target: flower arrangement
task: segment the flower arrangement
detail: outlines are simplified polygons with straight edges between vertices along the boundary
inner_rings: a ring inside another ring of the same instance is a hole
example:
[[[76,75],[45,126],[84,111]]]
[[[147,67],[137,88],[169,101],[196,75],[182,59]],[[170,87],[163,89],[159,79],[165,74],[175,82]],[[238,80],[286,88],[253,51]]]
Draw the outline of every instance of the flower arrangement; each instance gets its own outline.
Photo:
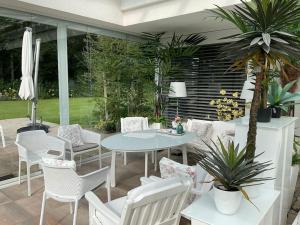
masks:
[[[220,98],[211,100],[209,104],[212,106],[216,106],[216,108],[218,120],[223,121],[228,121],[233,119],[238,118],[244,115],[244,110],[240,107],[238,102],[237,100],[239,97],[239,93],[237,92],[232,93],[232,97],[230,98],[225,95],[227,94],[226,90],[222,89],[221,91],[220,89],[220,94],[224,97]]]
[[[181,117],[177,116],[175,118],[175,122],[176,124],[180,124],[182,122]]]

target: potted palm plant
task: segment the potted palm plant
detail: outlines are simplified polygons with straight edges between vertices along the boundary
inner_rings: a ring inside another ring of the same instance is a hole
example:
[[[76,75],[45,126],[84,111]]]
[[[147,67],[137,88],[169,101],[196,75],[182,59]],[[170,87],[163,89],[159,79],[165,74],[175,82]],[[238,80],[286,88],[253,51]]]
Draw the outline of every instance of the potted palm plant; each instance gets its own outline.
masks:
[[[217,208],[222,214],[234,214],[239,209],[243,195],[250,203],[251,201],[248,195],[244,189],[245,188],[250,186],[262,184],[263,181],[269,180],[273,178],[265,177],[265,178],[257,176],[270,169],[271,162],[257,162],[253,160],[260,155],[258,155],[252,158],[247,158],[246,149],[247,148],[239,149],[239,145],[235,146],[231,140],[226,148],[219,138],[219,146],[214,141],[212,146],[207,145],[211,151],[207,151],[196,149],[196,159],[199,165],[213,177],[214,200]]]
[[[237,5],[232,9],[227,10],[220,7],[213,11],[218,17],[231,23],[241,31],[237,34],[225,37],[223,39],[237,40],[228,44],[223,49],[222,54],[223,58],[234,59],[235,61],[231,68],[238,69],[244,69],[251,61],[256,69],[255,78],[255,85],[253,98],[250,113],[249,127],[247,139],[247,158],[254,158],[256,146],[257,122],[257,116],[259,109],[267,109],[267,99],[268,83],[269,79],[268,75],[270,71],[276,69],[279,65],[286,64],[290,64],[290,57],[300,57],[300,42],[297,36],[291,34],[286,32],[287,27],[299,23],[300,17],[300,8],[298,0],[254,0],[252,1],[241,1],[241,4]]]
[[[283,110],[287,112],[289,107],[290,106],[295,104],[295,101],[300,100],[300,91],[298,92],[293,93],[289,92],[293,86],[294,86],[297,81],[290,82],[287,84],[282,88],[278,81],[274,81],[270,83],[269,88],[268,97],[268,101],[272,110],[272,117],[275,118],[280,118],[281,116],[281,111]]]

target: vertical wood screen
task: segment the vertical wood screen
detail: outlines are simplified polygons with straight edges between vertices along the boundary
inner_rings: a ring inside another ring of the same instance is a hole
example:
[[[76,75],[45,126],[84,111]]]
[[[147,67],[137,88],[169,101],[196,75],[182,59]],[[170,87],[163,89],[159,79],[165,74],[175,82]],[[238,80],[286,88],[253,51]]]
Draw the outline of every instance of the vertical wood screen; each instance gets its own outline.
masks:
[[[189,95],[185,98],[179,99],[179,116],[188,119],[217,120],[216,106],[210,106],[209,102],[213,99],[224,97],[220,95],[220,90],[223,89],[227,91],[226,96],[231,97],[233,92],[237,92],[241,93],[246,76],[245,71],[236,71],[228,70],[233,61],[221,59],[219,55],[220,49],[224,44],[218,44],[216,45],[204,45],[194,57],[178,59],[183,66],[178,77],[171,77],[169,81],[186,81],[187,95]],[[169,122],[173,120],[176,114],[176,99],[172,98],[169,98],[165,113],[166,116]],[[246,101],[238,99],[239,104],[244,107]]]

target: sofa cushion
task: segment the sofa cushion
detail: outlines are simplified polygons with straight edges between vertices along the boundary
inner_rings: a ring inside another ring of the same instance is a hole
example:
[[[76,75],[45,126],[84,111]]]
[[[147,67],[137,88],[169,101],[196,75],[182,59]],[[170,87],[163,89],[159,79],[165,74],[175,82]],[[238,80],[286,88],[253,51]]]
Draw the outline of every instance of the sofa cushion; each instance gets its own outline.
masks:
[[[70,141],[72,145],[72,147],[79,146],[84,144],[81,137],[81,127],[77,124],[73,124],[75,125],[69,125],[61,126],[59,129],[59,136],[66,139]]]
[[[235,126],[233,123],[221,121],[213,121],[212,124],[213,130],[211,138],[219,147],[220,145],[218,138],[220,138],[220,139],[225,146],[227,147],[227,146],[229,142],[234,140],[235,132]]]
[[[210,144],[210,140],[212,132],[212,123],[211,121],[199,120],[194,119],[192,120],[188,120],[187,127],[189,132],[195,132],[197,136],[197,138],[192,142],[187,145],[192,148],[195,147],[199,149],[206,150],[208,150],[208,148],[206,144],[204,143]]]
[[[79,152],[91,149],[98,148],[99,146],[98,144],[94,143],[84,143],[83,145],[77,146],[76,146],[72,148],[73,152]]]

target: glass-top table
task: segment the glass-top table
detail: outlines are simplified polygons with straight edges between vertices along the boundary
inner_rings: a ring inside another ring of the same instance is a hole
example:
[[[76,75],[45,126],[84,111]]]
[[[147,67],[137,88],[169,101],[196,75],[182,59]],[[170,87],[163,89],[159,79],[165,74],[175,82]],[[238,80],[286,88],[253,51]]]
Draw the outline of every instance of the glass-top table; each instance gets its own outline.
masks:
[[[183,146],[183,159],[184,163],[187,163],[187,152],[185,144],[192,142],[196,138],[196,134],[191,132],[187,132],[183,135],[174,135],[163,132],[156,130],[148,130],[144,131],[135,132],[127,133],[119,133],[104,139],[101,144],[101,146],[112,151],[111,172],[111,183],[114,188],[115,186],[115,178],[116,164],[115,164],[117,152],[145,152],[145,176],[148,177],[148,153],[164,149],[168,149],[179,146]]]

